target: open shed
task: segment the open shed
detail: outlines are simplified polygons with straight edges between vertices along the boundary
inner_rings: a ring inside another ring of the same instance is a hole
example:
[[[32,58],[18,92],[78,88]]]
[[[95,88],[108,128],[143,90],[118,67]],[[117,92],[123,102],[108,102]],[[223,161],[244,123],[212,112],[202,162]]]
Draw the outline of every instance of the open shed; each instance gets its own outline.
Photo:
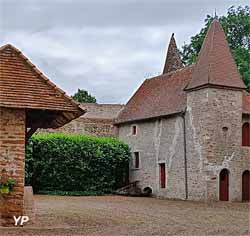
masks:
[[[86,112],[84,108],[79,107],[77,103],[54,84],[41,72],[16,48],[9,44],[4,46],[0,47],[0,176],[3,174],[9,178],[14,178],[17,182],[14,188],[10,193],[4,195],[0,194],[0,226],[7,225],[13,225],[14,221],[13,216],[23,216],[24,206],[25,146],[27,141],[38,128],[59,128],[72,120],[81,116]]]

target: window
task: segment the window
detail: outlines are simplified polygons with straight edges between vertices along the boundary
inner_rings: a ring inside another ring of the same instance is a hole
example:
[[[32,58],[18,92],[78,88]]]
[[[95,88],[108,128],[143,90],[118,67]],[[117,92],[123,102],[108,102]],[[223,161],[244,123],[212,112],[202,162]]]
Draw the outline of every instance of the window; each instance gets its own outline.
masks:
[[[242,129],[242,146],[250,146],[250,124],[246,122],[246,123],[243,124]]]
[[[137,133],[137,127],[138,126],[134,125],[132,127],[132,135],[136,135]]]
[[[161,163],[160,165],[159,163],[160,171],[160,184],[161,188],[166,188],[166,172],[165,163]]]
[[[134,168],[137,169],[138,169],[140,165],[140,161],[139,158],[140,160],[139,156],[139,152],[134,152]]]

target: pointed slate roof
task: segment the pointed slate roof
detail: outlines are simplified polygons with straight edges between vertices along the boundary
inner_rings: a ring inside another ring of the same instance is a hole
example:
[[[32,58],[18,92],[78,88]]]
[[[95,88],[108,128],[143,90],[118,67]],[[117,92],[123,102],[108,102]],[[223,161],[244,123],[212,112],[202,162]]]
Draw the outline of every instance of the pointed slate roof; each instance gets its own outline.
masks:
[[[174,33],[173,33],[170,40],[167,53],[166,59],[163,71],[163,75],[164,74],[177,70],[181,68],[183,68],[183,64],[181,60],[179,52],[177,48],[176,42],[174,37]]]
[[[8,43],[7,45],[0,47],[0,107],[23,108],[30,111],[33,110],[30,114],[34,114],[34,110],[47,111],[52,111],[45,114],[48,115],[47,120],[43,125],[50,127],[58,127],[85,113],[84,108],[80,108],[76,102],[54,84],[23,55],[20,51]],[[42,119],[40,112],[35,119]],[[31,116],[29,119],[34,121],[35,114]],[[43,113],[44,117],[45,113]]]
[[[242,89],[246,88],[241,78],[234,60],[227,42],[224,32],[220,23],[216,18],[211,24],[208,31],[199,54],[197,62],[195,66],[192,78],[186,89],[188,90],[198,88],[204,86],[211,85],[216,86],[229,87],[238,89]]]

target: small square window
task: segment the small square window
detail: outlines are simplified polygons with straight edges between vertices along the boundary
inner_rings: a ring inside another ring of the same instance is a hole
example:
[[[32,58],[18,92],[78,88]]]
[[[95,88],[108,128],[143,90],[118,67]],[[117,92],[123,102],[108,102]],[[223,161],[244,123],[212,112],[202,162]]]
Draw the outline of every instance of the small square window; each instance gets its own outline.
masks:
[[[132,135],[136,135],[137,133],[137,127],[138,126],[134,125],[132,127]]]
[[[139,152],[134,152],[134,168],[138,169],[140,165],[140,161],[139,158],[140,160],[139,156]]]

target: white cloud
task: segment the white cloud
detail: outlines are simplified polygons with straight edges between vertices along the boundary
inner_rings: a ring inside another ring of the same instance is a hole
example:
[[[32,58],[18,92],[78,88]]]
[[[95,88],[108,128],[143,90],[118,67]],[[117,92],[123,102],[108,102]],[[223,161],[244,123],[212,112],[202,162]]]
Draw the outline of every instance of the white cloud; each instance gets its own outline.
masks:
[[[145,0],[136,1],[92,0],[82,1],[76,0],[72,1],[62,0],[49,1],[29,0],[18,1],[14,0],[0,0],[0,44],[11,43],[20,49],[52,80],[70,94],[74,93],[79,88],[85,89],[97,97],[98,102],[111,103],[125,103],[146,77],[153,76],[161,72],[165,58],[165,52],[170,36],[174,31],[179,46],[188,41],[190,36],[198,32],[203,24],[203,20],[207,14],[212,13],[216,6],[218,14],[224,14],[231,3],[240,4],[236,1],[199,1],[195,0],[189,1],[174,0],[169,1],[157,0],[153,1]],[[241,1],[243,5],[248,1]]]

